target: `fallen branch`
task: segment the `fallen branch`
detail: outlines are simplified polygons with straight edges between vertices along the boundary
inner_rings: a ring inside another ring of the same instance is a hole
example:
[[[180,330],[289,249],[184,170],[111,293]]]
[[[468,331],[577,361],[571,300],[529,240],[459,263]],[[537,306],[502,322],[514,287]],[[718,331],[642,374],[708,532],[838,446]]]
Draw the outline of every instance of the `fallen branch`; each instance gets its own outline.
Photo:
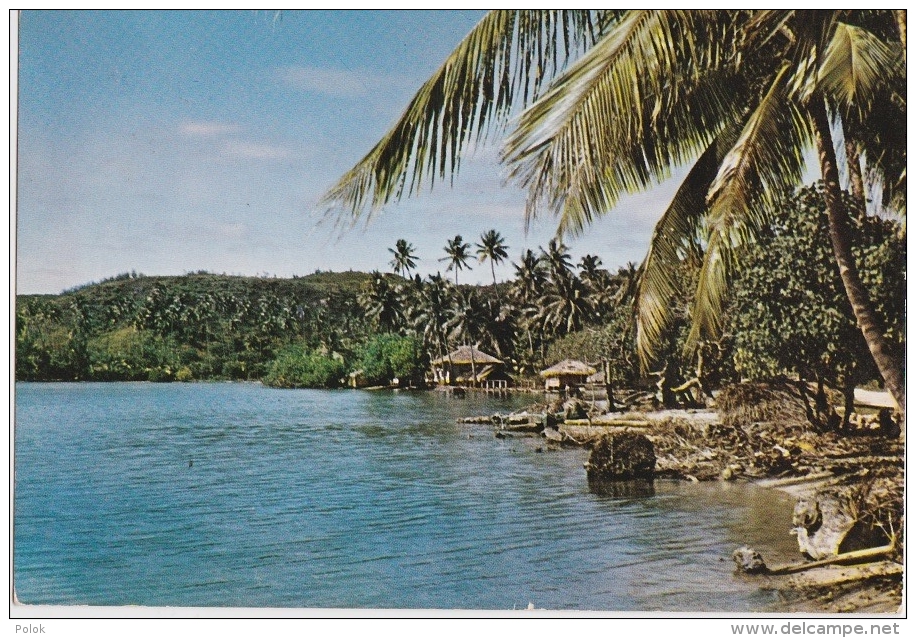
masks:
[[[862,561],[866,559],[883,557],[893,554],[895,547],[894,542],[889,545],[848,552],[829,557],[824,559],[803,563],[781,566],[767,569],[767,573],[771,575],[779,575],[796,573],[819,567],[850,562]]]
[[[647,419],[629,418],[606,418],[606,414],[594,419],[566,419],[563,424],[573,426],[587,426],[591,425],[596,426],[621,427],[649,427],[654,424]]]
[[[670,391],[676,394],[684,392],[694,387],[700,387],[700,382],[699,378],[693,378],[679,386],[673,388],[672,387]]]
[[[583,447],[589,445],[593,439],[590,436],[585,439],[579,440],[567,431],[560,432],[564,438],[563,441],[571,441],[575,444]]]

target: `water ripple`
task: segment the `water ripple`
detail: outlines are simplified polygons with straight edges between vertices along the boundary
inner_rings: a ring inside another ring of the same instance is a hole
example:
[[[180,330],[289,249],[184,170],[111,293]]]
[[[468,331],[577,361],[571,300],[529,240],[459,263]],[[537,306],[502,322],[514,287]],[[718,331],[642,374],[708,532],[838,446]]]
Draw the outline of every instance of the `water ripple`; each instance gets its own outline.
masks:
[[[523,403],[474,396],[460,401],[433,393],[379,393],[270,390],[256,384],[18,384],[17,391],[14,578],[17,595],[25,603],[117,605],[208,605],[508,609],[532,601],[551,609],[638,610],[751,610],[763,604],[754,585],[734,578],[723,558],[744,541],[779,552],[792,550],[782,528],[776,538],[748,538],[747,519],[769,520],[785,505],[769,492],[751,500],[738,489],[656,482],[653,498],[615,498],[591,494],[583,478],[584,449],[564,449],[538,455],[534,439],[495,440],[488,427],[455,426],[457,416],[511,410]]]

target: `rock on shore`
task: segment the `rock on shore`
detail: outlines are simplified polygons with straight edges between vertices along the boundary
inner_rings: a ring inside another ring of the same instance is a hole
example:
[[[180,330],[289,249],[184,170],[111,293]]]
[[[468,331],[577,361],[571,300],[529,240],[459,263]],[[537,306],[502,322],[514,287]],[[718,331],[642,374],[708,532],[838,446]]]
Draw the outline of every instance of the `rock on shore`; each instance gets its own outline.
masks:
[[[643,434],[628,432],[621,432],[603,436],[594,443],[589,459],[585,466],[589,482],[596,481],[610,481],[653,478],[656,460],[653,443]]]

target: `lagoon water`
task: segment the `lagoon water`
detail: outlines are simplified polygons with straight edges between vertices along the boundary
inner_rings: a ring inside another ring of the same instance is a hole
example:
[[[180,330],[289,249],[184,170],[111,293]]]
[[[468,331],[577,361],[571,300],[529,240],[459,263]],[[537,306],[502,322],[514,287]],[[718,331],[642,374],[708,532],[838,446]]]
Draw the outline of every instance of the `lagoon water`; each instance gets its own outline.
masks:
[[[765,609],[777,601],[756,579],[735,575],[730,553],[741,544],[752,544],[773,564],[794,555],[794,538],[789,535],[791,502],[778,492],[736,484],[690,484],[656,480],[652,489],[621,490],[618,494],[591,494],[582,467],[588,451],[576,448],[548,450],[538,438],[495,439],[489,425],[456,425],[456,417],[513,410],[532,398],[450,397],[434,392],[279,390],[239,383],[169,384],[16,384],[14,587],[21,604],[510,610],[534,606],[561,610],[741,612]]]

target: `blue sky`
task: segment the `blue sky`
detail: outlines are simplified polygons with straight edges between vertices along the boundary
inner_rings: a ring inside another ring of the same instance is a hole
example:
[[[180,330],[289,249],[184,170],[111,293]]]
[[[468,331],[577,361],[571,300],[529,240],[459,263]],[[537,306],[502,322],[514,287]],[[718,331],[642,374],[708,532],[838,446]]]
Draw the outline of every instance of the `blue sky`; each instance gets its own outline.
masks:
[[[444,271],[443,246],[458,233],[473,244],[486,229],[495,228],[507,238],[512,261],[525,249],[545,245],[555,231],[554,220],[541,220],[524,234],[524,192],[504,182],[505,169],[496,162],[498,146],[483,147],[464,166],[453,188],[438,187],[430,193],[389,206],[368,225],[341,235],[324,223],[315,205],[322,194],[369,150],[396,119],[415,91],[482,16],[480,11],[441,12],[291,11],[188,12],[26,12],[19,17],[17,264],[17,293],[48,293],[133,270],[149,275],[178,274],[199,270],[230,274],[292,276],[323,270],[389,270],[389,248],[401,237],[415,245],[421,275]],[[627,199],[580,238],[567,241],[575,259],[586,253],[598,254],[610,269],[643,258],[653,225],[677,187],[669,182],[648,193]],[[488,282],[488,263],[461,273],[461,282]],[[511,277],[510,263],[497,268],[498,279]]]

